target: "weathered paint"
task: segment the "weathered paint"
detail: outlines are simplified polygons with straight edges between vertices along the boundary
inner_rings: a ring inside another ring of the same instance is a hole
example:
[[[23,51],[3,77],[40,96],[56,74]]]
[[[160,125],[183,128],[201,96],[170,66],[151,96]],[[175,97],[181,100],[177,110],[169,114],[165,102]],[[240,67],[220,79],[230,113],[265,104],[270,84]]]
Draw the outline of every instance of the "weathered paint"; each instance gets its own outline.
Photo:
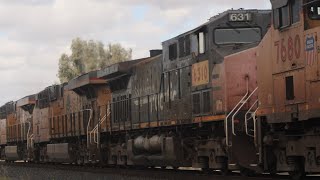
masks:
[[[6,123],[6,119],[1,119],[0,122],[0,145],[3,145],[7,143],[7,130]]]
[[[319,116],[317,113],[305,113],[306,110],[315,111],[319,103],[319,95],[318,95],[320,79],[319,74],[319,41],[316,41],[320,34],[320,27],[319,20],[313,20],[308,18],[303,12],[304,8],[300,8],[300,21],[280,30],[276,28],[272,25],[269,31],[260,44],[258,48],[257,59],[259,95],[259,102],[260,108],[257,113],[262,116],[268,116],[268,120],[271,122],[289,122],[293,120],[291,114],[295,113],[290,109],[294,108],[296,112],[300,112],[298,119],[305,120]],[[286,78],[291,76],[293,77],[293,83],[294,99],[286,99]]]
[[[207,60],[205,61],[201,61],[203,62],[196,63],[192,65],[192,86],[197,86],[207,84],[209,83],[209,61]]]
[[[235,54],[225,57],[224,62],[225,92],[225,104],[226,108],[227,108],[225,112],[230,112],[246,93],[247,89],[247,81],[249,88],[249,94],[257,87],[257,82],[256,75],[257,77],[256,58],[256,48],[252,48]],[[255,94],[247,104],[244,108],[248,109],[257,98],[257,94]]]

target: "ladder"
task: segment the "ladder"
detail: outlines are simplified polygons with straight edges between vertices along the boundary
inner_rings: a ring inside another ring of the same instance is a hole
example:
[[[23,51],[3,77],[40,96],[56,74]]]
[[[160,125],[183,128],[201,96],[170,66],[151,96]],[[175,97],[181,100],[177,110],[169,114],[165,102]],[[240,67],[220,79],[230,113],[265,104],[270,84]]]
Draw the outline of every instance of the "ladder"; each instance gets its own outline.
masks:
[[[97,149],[100,145],[100,134],[99,130],[102,123],[106,121],[107,117],[109,117],[111,112],[110,109],[110,104],[108,104],[106,116],[105,114],[102,118],[100,118],[98,122],[95,127],[91,130],[89,134],[90,144],[95,144],[97,145]],[[101,114],[100,116],[101,117]]]
[[[87,132],[86,130],[87,138],[87,146],[88,148],[90,144],[89,143],[89,128],[91,121],[93,113],[93,110],[91,109],[85,109],[81,110],[81,112],[85,111],[89,111],[90,113],[89,119],[87,125]]]
[[[258,108],[257,106],[255,110],[254,111],[254,107],[257,105],[258,101],[257,99],[253,104],[248,110],[245,115],[245,126],[246,134],[251,137],[256,137],[256,113],[258,109]],[[253,121],[253,129],[249,129],[248,123],[250,119],[251,120]],[[249,132],[253,132],[253,136],[251,133]]]
[[[27,149],[35,147],[34,146],[33,140],[34,134],[30,134],[31,126],[31,121],[30,123],[31,119],[30,118],[27,122],[29,123],[29,125],[27,133]]]
[[[232,145],[232,143],[230,143],[229,130],[229,126],[228,120],[229,122],[229,117],[231,117],[231,123],[232,133],[234,136],[238,136],[237,135],[235,131],[235,118],[236,116],[242,108],[251,98],[255,93],[257,91],[258,87],[256,87],[250,94],[249,91],[249,80],[247,79],[246,83],[247,89],[245,94],[241,99],[229,113],[226,117],[225,120],[225,126],[226,144],[229,147],[233,146]],[[253,108],[252,106],[251,110]]]

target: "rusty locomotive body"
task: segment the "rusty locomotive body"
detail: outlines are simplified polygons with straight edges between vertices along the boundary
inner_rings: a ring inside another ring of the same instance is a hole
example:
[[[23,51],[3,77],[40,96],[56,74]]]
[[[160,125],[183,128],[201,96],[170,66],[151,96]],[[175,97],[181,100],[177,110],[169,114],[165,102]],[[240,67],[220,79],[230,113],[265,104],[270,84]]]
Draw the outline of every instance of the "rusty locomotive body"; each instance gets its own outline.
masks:
[[[319,31],[319,1],[309,0],[272,0],[273,11],[265,10],[228,10],[212,18],[205,24],[162,43],[162,50],[151,50],[150,57],[114,64],[105,68],[82,75],[65,84],[50,86],[39,93],[5,105],[0,108],[0,136],[1,158],[8,161],[21,160],[39,162],[57,162],[82,164],[97,163],[108,165],[134,166],[187,167],[201,168],[205,170],[219,170],[224,173],[238,169],[242,174],[288,172],[299,179],[305,173],[320,173],[318,135],[319,103],[319,71],[317,38]]]
[[[258,122],[260,131],[260,144],[264,145],[263,151],[268,161],[264,161],[264,165],[270,170],[276,172],[289,172],[294,177],[298,179],[307,173],[319,173],[320,169],[319,162],[320,157],[319,152],[319,122],[320,112],[319,89],[320,85],[319,76],[319,43],[318,39],[320,31],[319,27],[320,13],[319,9],[320,5],[320,1],[316,0],[272,0],[273,16],[273,22],[270,29],[262,41],[259,47],[257,59],[259,95],[259,108],[257,111]]]
[[[7,161],[20,160],[39,162],[63,162],[83,164],[92,163],[101,163],[111,165],[123,165],[189,167],[196,167],[206,169],[216,169],[226,171],[240,168],[249,169],[249,163],[242,158],[242,153],[237,153],[230,144],[238,144],[249,139],[245,137],[237,139],[232,135],[232,131],[243,134],[243,115],[253,103],[252,99],[235,113],[233,109],[244,96],[256,88],[256,63],[254,58],[256,54],[256,47],[270,26],[270,10],[229,10],[211,18],[208,22],[195,29],[163,42],[163,50],[151,50],[151,57],[114,64],[103,69],[82,75],[64,84],[50,86],[32,97],[10,104],[11,110],[5,106],[1,118],[6,124],[1,132],[3,136],[1,157]],[[224,128],[225,124],[230,125],[235,123],[235,128]],[[18,115],[20,110],[24,112],[27,115]],[[25,124],[22,131],[18,124]],[[19,154],[12,158],[10,153]],[[226,141],[225,129],[229,135]],[[231,111],[234,116],[227,118]],[[11,131],[11,126],[17,126],[18,130],[14,127]],[[240,70],[236,69],[241,66]]]

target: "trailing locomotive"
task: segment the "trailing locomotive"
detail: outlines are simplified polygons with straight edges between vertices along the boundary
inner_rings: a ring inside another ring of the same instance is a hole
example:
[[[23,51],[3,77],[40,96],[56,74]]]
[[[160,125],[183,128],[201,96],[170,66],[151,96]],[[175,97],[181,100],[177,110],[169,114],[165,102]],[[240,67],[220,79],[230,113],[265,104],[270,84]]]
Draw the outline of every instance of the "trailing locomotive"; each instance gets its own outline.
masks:
[[[230,10],[210,19],[208,23],[204,24],[197,28],[164,42],[162,56],[157,56],[138,63],[132,69],[133,74],[129,77],[126,73],[117,78],[112,77],[108,80],[112,92],[111,119],[111,137],[116,140],[110,149],[113,162],[123,164],[123,159],[130,165],[164,166],[181,167],[198,167],[204,169],[217,169],[225,171],[240,169],[246,171],[250,166],[244,157],[239,165],[236,159],[241,159],[246,153],[233,153],[225,144],[224,122],[227,114],[248,91],[252,91],[256,87],[254,50],[269,27],[270,11],[246,10]],[[246,59],[236,59],[236,63],[229,55],[249,49],[253,56]],[[98,73],[98,77],[107,77],[110,71],[107,67],[106,73]],[[234,113],[237,118],[241,118],[243,111]],[[232,71],[238,66],[242,64],[242,71]],[[232,90],[226,91],[226,86],[236,87]],[[233,86],[235,76],[238,82]],[[240,127],[238,129],[239,133],[243,133]],[[233,137],[227,141],[235,141]],[[249,138],[245,136],[243,141]],[[233,157],[232,161],[229,157]]]

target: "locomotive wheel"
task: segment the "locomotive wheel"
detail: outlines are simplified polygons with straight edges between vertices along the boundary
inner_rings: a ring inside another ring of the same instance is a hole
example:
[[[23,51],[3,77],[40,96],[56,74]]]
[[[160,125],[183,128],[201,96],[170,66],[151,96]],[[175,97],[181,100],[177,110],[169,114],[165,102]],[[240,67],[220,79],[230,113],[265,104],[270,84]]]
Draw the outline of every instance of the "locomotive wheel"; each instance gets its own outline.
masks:
[[[207,168],[202,168],[202,171],[206,174],[212,174],[213,173],[213,169]]]
[[[290,177],[294,180],[302,180],[305,176],[306,174],[303,168],[303,166],[296,164],[296,169],[293,171],[289,172]]]
[[[302,180],[304,178],[305,174],[305,172],[301,171],[292,171],[290,172],[289,173],[290,177],[294,180]]]
[[[230,170],[228,169],[228,165],[225,166],[227,167],[223,167],[225,168],[220,169],[221,175],[226,176],[230,174]]]
[[[77,159],[77,165],[81,166],[82,165],[84,164],[84,158],[82,156],[78,156]]]
[[[295,169],[294,167],[294,171],[289,172],[289,174],[293,180],[299,180],[303,179],[306,174],[304,168],[304,161],[300,159],[296,159],[298,160],[295,160],[294,165]]]
[[[241,168],[240,170],[240,174],[243,176],[248,177],[256,175],[254,174],[256,173],[252,170],[245,168]]]

